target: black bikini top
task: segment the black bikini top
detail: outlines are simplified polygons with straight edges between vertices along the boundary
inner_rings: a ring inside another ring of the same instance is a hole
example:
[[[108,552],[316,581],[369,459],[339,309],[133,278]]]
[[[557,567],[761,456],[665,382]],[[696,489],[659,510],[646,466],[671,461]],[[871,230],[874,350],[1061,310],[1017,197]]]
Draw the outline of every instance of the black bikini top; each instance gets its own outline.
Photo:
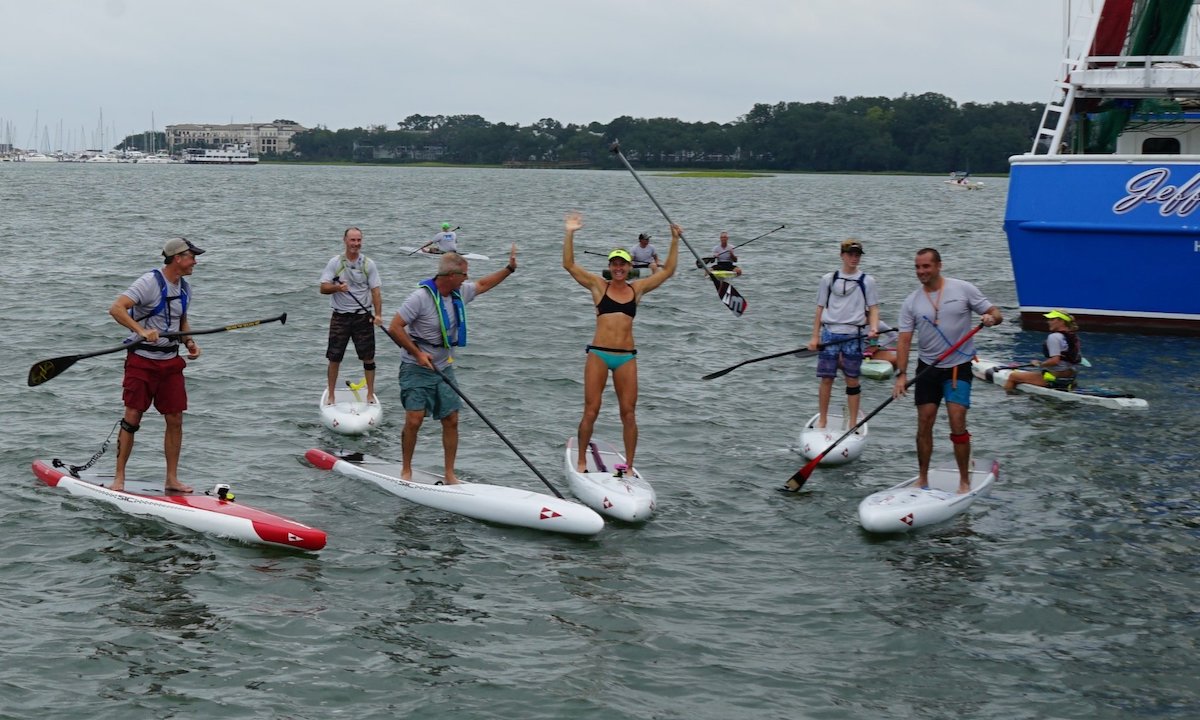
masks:
[[[616,313],[622,313],[626,314],[632,318],[636,316],[637,306],[636,297],[627,302],[622,303],[615,300],[608,295],[608,288],[612,283],[608,283],[604,294],[599,303],[596,304],[596,311],[597,315]]]

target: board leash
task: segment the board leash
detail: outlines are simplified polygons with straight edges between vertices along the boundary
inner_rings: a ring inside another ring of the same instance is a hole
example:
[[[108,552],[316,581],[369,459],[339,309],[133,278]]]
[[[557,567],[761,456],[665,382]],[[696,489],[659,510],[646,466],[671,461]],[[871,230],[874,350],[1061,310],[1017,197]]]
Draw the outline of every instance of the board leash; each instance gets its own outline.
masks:
[[[121,424],[119,419],[113,427],[98,451],[83,465],[70,465],[57,458],[52,459],[52,465],[57,468],[66,469],[74,478],[79,478],[79,473],[92,467],[105,453],[111,441],[113,434]]]

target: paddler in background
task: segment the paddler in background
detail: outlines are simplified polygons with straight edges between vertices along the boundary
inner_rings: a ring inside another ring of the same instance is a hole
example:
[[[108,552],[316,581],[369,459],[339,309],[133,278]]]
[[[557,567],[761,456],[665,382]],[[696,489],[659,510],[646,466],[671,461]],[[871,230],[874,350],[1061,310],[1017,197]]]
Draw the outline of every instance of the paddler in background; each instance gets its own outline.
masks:
[[[457,234],[451,229],[451,225],[448,221],[441,224],[441,231],[435,235],[429,245],[435,246],[428,250],[429,252],[442,253],[457,252]]]
[[[878,290],[874,277],[858,269],[864,252],[861,242],[849,238],[840,244],[841,269],[822,275],[817,292],[817,305],[808,350],[819,351],[816,373],[819,380],[819,416],[815,428],[825,428],[833,384],[840,366],[846,383],[848,423],[852,425],[857,422],[861,397],[860,375],[863,356],[863,341],[877,338],[879,325]]]
[[[1015,371],[1010,374],[1004,387],[1007,392],[1014,393],[1017,384],[1023,383],[1045,387],[1063,387],[1068,388],[1073,385],[1077,371],[1082,363],[1081,345],[1078,336],[1078,328],[1072,316],[1061,310],[1053,310],[1043,315],[1048,321],[1050,333],[1043,345],[1044,360],[1035,360],[1030,364],[1040,369],[1036,371]]]
[[[181,344],[188,350],[188,360],[199,358],[200,349],[193,338],[185,336],[180,340],[158,337],[161,332],[189,332],[188,314],[191,288],[184,277],[192,274],[199,254],[206,252],[184,238],[175,238],[166,242],[162,250],[163,267],[143,274],[113,302],[108,312],[118,323],[132,332],[128,342],[141,341],[145,343],[129,351],[126,357],[122,387],[125,410],[120,426],[115,472],[109,489],[123,491],[126,468],[143,415],[152,403],[164,418],[165,424],[163,450],[166,463],[165,491],[189,493],[194,489],[178,480],[178,466],[182,443],[183,412],[187,409],[187,396],[183,371],[187,363],[178,353]]]
[[[703,258],[707,262],[714,262],[712,270],[731,271],[740,276],[742,273],[741,269],[735,265],[737,258],[732,249],[728,244],[729,240],[729,236],[727,232],[722,232],[719,238],[719,242],[711,251],[711,257]]]
[[[475,281],[468,281],[468,260],[457,253],[446,253],[440,257],[436,276],[420,282],[418,288],[406,298],[389,325],[389,333],[402,347],[399,376],[402,403],[405,410],[405,423],[402,433],[402,479],[412,480],[412,460],[420,428],[427,413],[442,423],[445,484],[457,484],[455,465],[458,443],[458,413],[461,406],[460,398],[445,380],[458,384],[453,368],[454,348],[467,346],[467,320],[465,306],[517,271],[516,248],[514,243],[506,266]]]
[[[638,235],[638,244],[629,250],[632,261],[633,268],[648,268],[652,274],[659,270],[659,257],[655,248],[649,243],[651,236],[645,232]]]

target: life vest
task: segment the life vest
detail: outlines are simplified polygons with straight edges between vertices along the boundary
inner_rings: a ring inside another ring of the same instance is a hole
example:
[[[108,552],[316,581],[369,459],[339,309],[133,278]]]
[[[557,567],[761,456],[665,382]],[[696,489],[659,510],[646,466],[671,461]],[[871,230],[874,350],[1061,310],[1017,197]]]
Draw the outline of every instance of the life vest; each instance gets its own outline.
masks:
[[[1062,354],[1062,359],[1066,362],[1075,365],[1082,363],[1081,346],[1076,332],[1063,332],[1062,334],[1066,341],[1067,347]],[[1046,358],[1051,357],[1048,346],[1048,340],[1043,342],[1043,353]]]
[[[171,320],[169,302],[176,299],[180,300],[181,307],[180,318],[186,316],[190,292],[190,288],[185,278],[180,277],[180,296],[168,296],[168,289],[167,282],[161,270],[156,268],[151,271],[157,281],[160,291],[160,301],[152,311],[140,317],[134,318],[139,324],[148,318],[161,313],[165,315],[165,328],[169,330]]]
[[[334,276],[336,278],[340,278],[343,272],[349,269],[348,260],[343,253],[340,257],[340,261]],[[361,271],[365,280],[369,275],[369,263],[371,262],[365,254],[360,254],[362,262],[360,273]]]
[[[448,348],[452,346],[462,347],[467,345],[467,320],[465,306],[458,291],[451,291],[451,303],[454,309],[457,322],[457,332],[456,337],[453,341],[449,338],[448,330],[450,319],[440,293],[433,278],[420,281],[419,285],[429,291],[437,310],[442,339],[442,346]]]
[[[859,276],[855,281],[859,286],[863,296],[864,306],[864,323],[866,320],[866,314],[869,308],[867,301],[865,286],[865,281],[866,273],[859,272]],[[840,272],[835,270],[827,291],[826,299],[822,306],[827,308],[832,291],[833,284],[840,279]]]

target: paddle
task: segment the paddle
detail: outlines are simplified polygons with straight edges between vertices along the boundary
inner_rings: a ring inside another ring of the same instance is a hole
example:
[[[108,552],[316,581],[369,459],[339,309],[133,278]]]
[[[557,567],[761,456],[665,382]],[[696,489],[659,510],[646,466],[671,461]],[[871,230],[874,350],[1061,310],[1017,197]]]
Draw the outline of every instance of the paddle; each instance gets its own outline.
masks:
[[[734,365],[710,374],[701,377],[702,380],[711,380],[725,375],[741,366],[766,360],[781,357],[788,355],[814,352],[805,347],[773,354],[744,361]],[[818,346],[818,351],[824,346]]]
[[[555,496],[561,499],[566,499],[526,457],[479,409],[445,374],[434,365],[433,370],[489,427],[535,474],[552,492]],[[387,336],[398,346],[403,348],[399,340],[385,326],[380,326]],[[358,299],[351,295],[364,311],[370,312]]]
[[[131,343],[127,342],[115,347],[93,352],[47,359],[34,364],[30,369],[28,377],[28,386],[40,385],[56,377],[81,359],[128,350],[146,344],[143,340]],[[158,334],[160,338],[167,338],[211,334],[255,326],[276,321],[286,324],[287,313],[264,319],[233,324],[211,329],[168,332]]]
[[[865,424],[873,417],[885,408],[895,399],[894,394],[836,440],[817,456],[789,478],[783,489],[790,492],[795,492],[799,491],[821,460],[835,447]],[[951,346],[921,372],[917,373],[904,385],[906,389],[915,384],[919,378],[927,373],[966,342],[985,326],[981,323]]]
[[[740,316],[747,310],[748,304],[736,289],[730,284],[716,277],[708,268],[704,266],[705,273],[712,281],[720,299],[735,315]],[[610,150],[619,158],[666,220],[671,226],[675,224],[641,179],[620,150],[619,142],[614,142]],[[681,232],[679,237],[699,261],[700,257]]]
[[[787,226],[781,224],[779,227],[772,230],[733,247],[729,248],[730,251],[741,247],[771,234],[785,228]],[[704,264],[710,263],[716,258],[714,257],[706,257],[700,258]]]
[[[422,251],[429,246],[434,244],[436,240],[427,243],[408,253],[405,257],[410,256]],[[461,228],[461,226],[457,226],[448,232],[455,232]]]

